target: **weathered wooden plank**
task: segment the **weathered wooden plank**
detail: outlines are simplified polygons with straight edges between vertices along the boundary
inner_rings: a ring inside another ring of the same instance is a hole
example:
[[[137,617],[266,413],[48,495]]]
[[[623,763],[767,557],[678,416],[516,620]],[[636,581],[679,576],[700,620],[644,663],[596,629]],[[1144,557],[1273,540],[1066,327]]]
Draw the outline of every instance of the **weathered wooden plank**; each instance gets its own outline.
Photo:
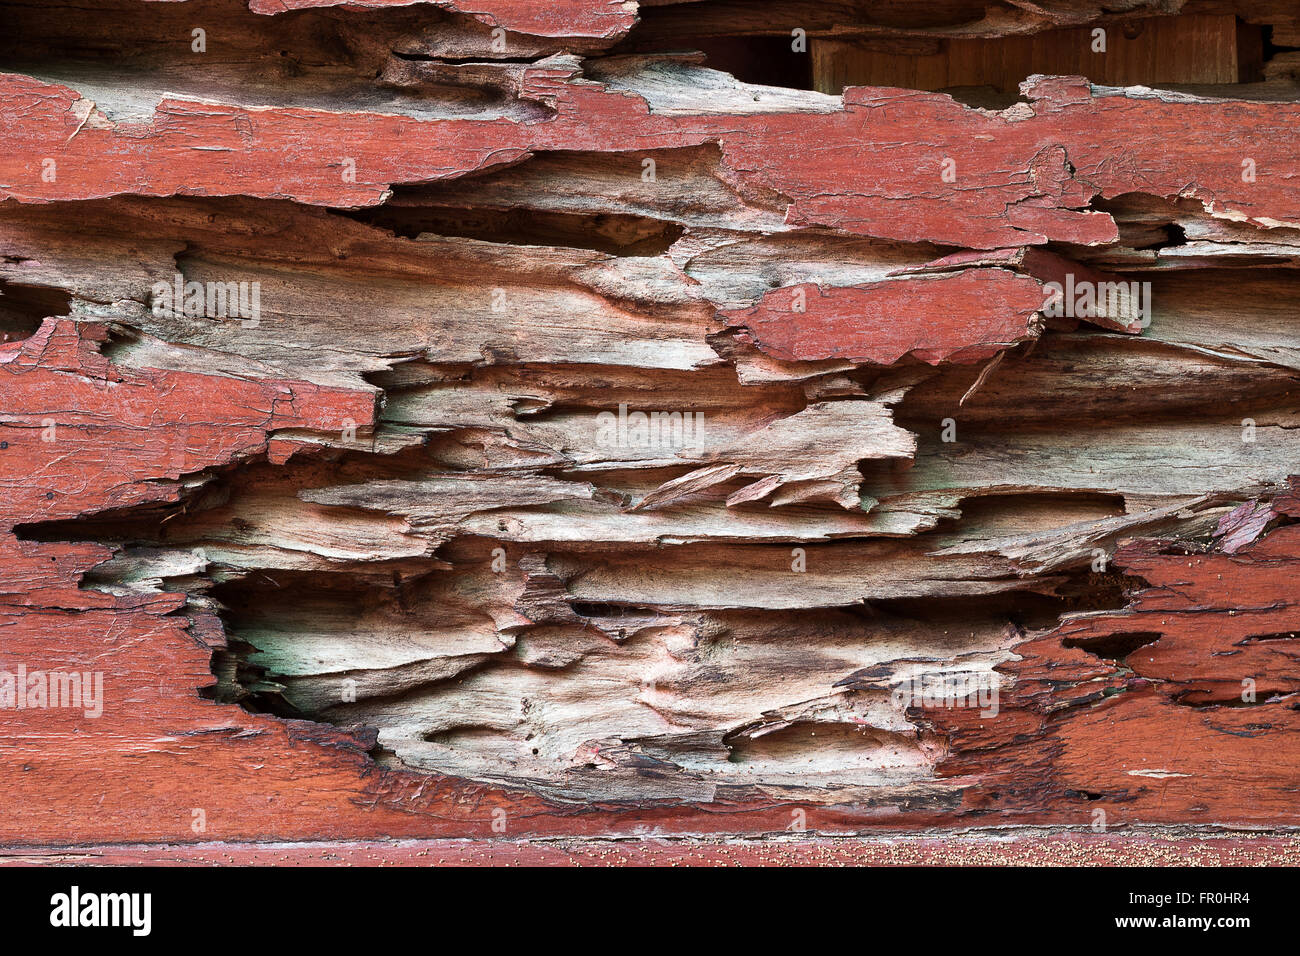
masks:
[[[1297,472],[1297,107],[1282,51],[1261,65],[1268,84],[1234,83],[1212,96],[1024,75],[1026,101],[987,111],[918,87],[850,86],[840,97],[737,79],[682,50],[743,50],[753,37],[863,43],[914,66],[939,44],[993,43],[1162,15],[1154,34],[1196,32],[1199,22],[1144,2],[1103,21],[1094,5],[912,4],[508,2],[359,3],[113,0],[93,22],[71,4],[2,4],[23,37],[0,45],[0,716],[5,855],[83,854],[106,861],[374,859],[387,839],[392,859],[586,861],[649,832],[675,842],[618,849],[618,862],[949,861],[961,852],[1002,861],[1289,860],[1286,835],[1208,837],[1203,827],[1295,827]],[[1290,38],[1294,10],[1244,2],[1189,5],[1184,16],[1244,20]],[[1063,827],[994,846],[954,829]],[[65,707],[48,676],[76,671],[91,697]],[[210,54],[189,48],[190,21],[207,23]],[[736,851],[730,836],[794,835]],[[872,831],[913,834],[890,850]],[[1202,69],[1192,45],[1171,66]],[[1164,73],[1120,77],[1158,87]]]

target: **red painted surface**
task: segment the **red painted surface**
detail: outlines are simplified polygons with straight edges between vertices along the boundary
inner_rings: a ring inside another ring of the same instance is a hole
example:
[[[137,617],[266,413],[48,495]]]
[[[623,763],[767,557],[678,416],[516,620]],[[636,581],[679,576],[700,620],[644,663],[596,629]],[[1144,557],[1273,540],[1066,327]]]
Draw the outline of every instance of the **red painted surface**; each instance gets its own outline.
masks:
[[[1300,563],[1300,525],[1279,527],[1235,555],[1190,553],[1160,541],[1137,540],[1118,551],[1116,566],[1148,582],[1125,608],[1067,619],[1059,628],[1016,646],[1020,660],[1000,668],[1015,679],[996,721],[981,721],[974,711],[928,710],[924,714],[950,735],[951,754],[940,770],[952,775],[978,774],[982,785],[966,795],[985,811],[1053,799],[1077,804],[1082,814],[1104,807],[1109,823],[1146,819],[1295,825],[1300,819],[1294,793],[1300,782],[1300,751],[1295,747],[1300,721],[1294,700],[1280,697],[1300,688],[1300,657],[1294,637],[1300,621],[1300,591],[1295,582]],[[1148,642],[1119,657],[1105,642],[1128,634]],[[1274,507],[1294,512],[1294,496],[1281,495]],[[1240,674],[1255,675],[1247,685]]]
[[[730,323],[748,330],[759,349],[776,358],[789,361],[837,358],[886,366],[910,356],[932,365],[945,361],[977,361],[1036,335],[1033,319],[1043,303],[1043,288],[1033,279],[996,269],[971,269],[955,275],[892,280],[864,286],[821,288],[814,284],[790,286],[770,292],[752,309],[723,313]]]
[[[1057,241],[1091,245],[1116,239],[1111,217],[1086,209],[1092,198],[1141,191],[1164,197],[1193,196],[1217,212],[1275,223],[1300,223],[1300,186],[1290,174],[1300,141],[1300,106],[1269,103],[1176,103],[1157,99],[1089,95],[1086,84],[1061,79],[1033,87],[1034,105],[998,115],[972,110],[943,95],[870,88],[849,89],[841,109],[826,113],[656,113],[637,95],[578,80],[574,67],[558,65],[526,69],[519,94],[555,109],[554,118],[529,124],[507,119],[416,119],[400,116],[287,108],[252,109],[167,98],[147,124],[114,123],[96,114],[74,89],[11,74],[0,76],[0,112],[15,118],[0,135],[0,194],[30,202],[81,199],[127,193],[156,196],[190,194],[284,197],[330,206],[363,206],[381,202],[389,186],[461,176],[545,150],[623,152],[720,143],[725,171],[740,185],[773,190],[789,198],[788,222],[826,226],[884,239],[949,243],[980,250]],[[1236,137],[1206,145],[1202,129],[1237,129]],[[1096,136],[1099,128],[1125,131],[1124,150]],[[43,158],[55,159],[59,173],[54,183],[41,180]],[[1243,182],[1241,162],[1255,160],[1257,181]],[[943,160],[955,162],[955,182],[943,180]]]

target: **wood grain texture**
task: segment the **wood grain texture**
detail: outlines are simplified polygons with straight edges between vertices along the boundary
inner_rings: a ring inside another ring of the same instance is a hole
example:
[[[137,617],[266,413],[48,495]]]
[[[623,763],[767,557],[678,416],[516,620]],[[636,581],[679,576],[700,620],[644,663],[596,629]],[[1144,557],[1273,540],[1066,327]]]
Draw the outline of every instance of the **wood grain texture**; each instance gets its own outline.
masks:
[[[804,4],[664,3],[358,3],[112,0],[93,24],[70,5],[0,4],[22,36],[0,49],[0,496],[0,842],[6,859],[125,862],[826,863],[1290,861],[1299,777],[1296,565],[1300,563],[1299,94],[1285,75],[1211,89],[1115,88],[1075,76],[1022,76],[1024,101],[985,109],[938,90],[851,86],[836,96],[735,78],[682,48],[790,35],[886,44],[892,57],[919,57],[938,36],[974,43],[1160,15],[1162,36],[1187,25],[1173,4],[1138,3],[1111,19],[1084,3]],[[1286,38],[1296,19],[1284,4],[1188,4],[1182,16],[1241,18]],[[1012,827],[1010,845],[955,831]],[[103,695],[72,705],[69,674]]]

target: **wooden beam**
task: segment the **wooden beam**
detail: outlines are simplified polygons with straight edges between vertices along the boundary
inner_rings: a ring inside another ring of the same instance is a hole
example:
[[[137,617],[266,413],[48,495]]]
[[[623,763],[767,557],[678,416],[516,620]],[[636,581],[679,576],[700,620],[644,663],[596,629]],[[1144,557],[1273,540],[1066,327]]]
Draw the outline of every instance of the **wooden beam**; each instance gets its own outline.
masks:
[[[1239,25],[1232,15],[1186,15],[1045,31],[1031,35],[981,39],[948,38],[932,41],[932,52],[893,51],[890,41],[812,40],[814,89],[836,95],[848,86],[876,86],[931,90],[987,86],[1006,93],[1017,93],[1020,83],[1035,74],[1080,75],[1104,86],[1227,84],[1240,82],[1242,69],[1239,51],[1259,47],[1259,30]]]

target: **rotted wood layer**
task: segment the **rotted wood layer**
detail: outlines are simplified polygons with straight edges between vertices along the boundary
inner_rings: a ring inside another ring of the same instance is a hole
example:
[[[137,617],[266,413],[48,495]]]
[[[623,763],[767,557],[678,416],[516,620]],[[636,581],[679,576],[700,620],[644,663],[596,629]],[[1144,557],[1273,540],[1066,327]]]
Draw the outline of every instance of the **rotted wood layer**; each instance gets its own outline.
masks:
[[[744,859],[903,861],[893,850],[802,842],[803,835],[1041,825],[1075,827],[1081,861],[1146,850],[1142,826],[1286,828],[1297,818],[1300,331],[1300,99],[1290,67],[1300,36],[1287,4],[1135,2],[1110,19],[1083,3],[808,4],[513,2],[359,3],[112,0],[90,21],[70,5],[0,4],[17,30],[0,50],[0,682],[1,843],[32,849],[130,842],[124,858],[169,858],[182,842],[261,861],[248,842],[478,839],[475,860],[587,858],[597,837],[794,835]],[[880,86],[816,93],[711,68],[767,37],[921,57],[933,44],[1150,23],[1153,16],[1238,21],[1271,37],[1258,74],[1206,89],[1109,88],[1080,77],[1025,77],[1020,101],[982,107],[973,94]],[[103,695],[78,707],[50,703],[46,675],[76,673]],[[730,859],[696,842],[686,850],[630,852],[627,862]],[[565,850],[502,842],[542,836],[578,841]],[[1264,855],[1292,853],[1286,834],[1267,837]],[[948,859],[945,836],[913,860]]]

